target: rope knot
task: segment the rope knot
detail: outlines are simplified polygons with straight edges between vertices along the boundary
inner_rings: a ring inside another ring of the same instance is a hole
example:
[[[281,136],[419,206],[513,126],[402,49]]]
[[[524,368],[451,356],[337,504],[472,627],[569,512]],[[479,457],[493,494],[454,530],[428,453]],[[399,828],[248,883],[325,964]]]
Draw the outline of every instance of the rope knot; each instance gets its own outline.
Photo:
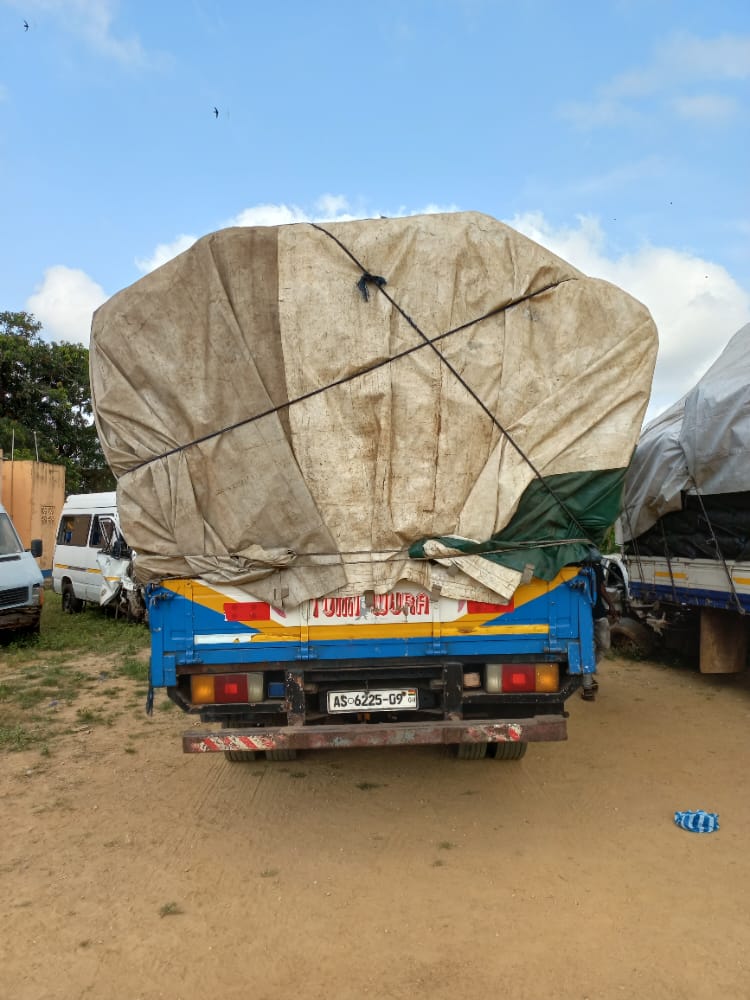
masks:
[[[368,272],[364,272],[357,284],[357,286],[365,302],[369,301],[369,292],[367,286],[368,282],[374,284],[378,287],[382,287],[388,283],[385,278],[377,275],[373,275]]]

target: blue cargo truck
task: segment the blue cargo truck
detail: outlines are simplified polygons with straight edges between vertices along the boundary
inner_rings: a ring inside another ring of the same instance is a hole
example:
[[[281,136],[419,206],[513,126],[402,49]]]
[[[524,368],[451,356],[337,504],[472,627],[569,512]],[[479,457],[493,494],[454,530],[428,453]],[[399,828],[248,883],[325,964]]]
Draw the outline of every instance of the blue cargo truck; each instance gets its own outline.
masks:
[[[182,708],[213,728],[185,734],[183,744],[187,752],[225,751],[232,760],[250,759],[258,750],[272,757],[287,756],[298,749],[421,744],[454,744],[460,757],[521,758],[529,742],[566,739],[566,700],[580,686],[583,672],[594,670],[592,619],[592,569],[569,566],[548,583],[538,580],[520,586],[508,604],[451,600],[409,587],[381,595],[315,599],[289,612],[200,580],[172,580],[150,587],[149,618],[152,637],[151,680]]]
[[[617,579],[626,614],[618,626],[618,640],[648,650],[658,644],[685,653],[698,654],[700,670],[705,673],[737,673],[747,668],[750,648],[750,360],[750,327],[748,323],[730,338],[719,357],[684,396],[645,427],[639,439],[626,479],[618,531],[624,548]]]
[[[433,744],[454,745],[463,757],[520,758],[529,743],[566,739],[566,702],[593,666],[591,554],[617,516],[625,472],[647,403],[656,352],[656,331],[646,308],[618,288],[585,275],[507,226],[477,212],[340,223],[238,228],[214,233],[105,303],[95,314],[91,339],[92,396],[99,438],[117,481],[117,505],[124,532],[137,554],[135,573],[146,589],[152,642],[151,682],[197,721],[182,743],[187,752],[224,752],[234,761],[260,753],[285,758],[304,748]]]

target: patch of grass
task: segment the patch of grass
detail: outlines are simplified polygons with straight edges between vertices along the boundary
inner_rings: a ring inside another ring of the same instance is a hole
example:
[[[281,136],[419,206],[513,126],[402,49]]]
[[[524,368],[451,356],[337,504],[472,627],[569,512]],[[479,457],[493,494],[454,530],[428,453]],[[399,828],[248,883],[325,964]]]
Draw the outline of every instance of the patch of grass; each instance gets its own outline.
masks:
[[[134,656],[125,656],[116,669],[118,675],[138,681],[147,681],[148,677],[148,663]]]
[[[163,918],[169,916],[181,914],[183,912],[178,903],[172,901],[163,904],[159,909],[159,915]]]
[[[63,614],[60,595],[47,589],[42,614],[40,637],[31,644],[27,639],[10,644],[4,652],[11,661],[29,661],[30,653],[40,656],[48,652],[61,652],[66,656],[72,652],[99,654],[121,653],[125,656],[135,656],[149,646],[149,631],[144,625],[125,621],[106,615],[100,608],[88,607],[80,614]]]
[[[104,688],[97,692],[97,695],[104,697],[112,698],[119,697],[122,693],[122,689],[115,687],[108,687]]]
[[[18,705],[22,709],[29,709],[38,705],[43,701],[49,701],[49,693],[36,687],[20,687],[17,692],[15,699]]]
[[[76,711],[76,719],[79,724],[86,725],[96,725],[107,724],[108,720],[104,714],[98,710],[87,708],[81,708]]]
[[[49,754],[52,740],[70,732],[71,726],[112,724],[115,716],[111,710],[112,699],[125,699],[136,685],[126,683],[134,680],[141,688],[148,675],[147,657],[150,638],[147,626],[114,619],[97,608],[88,608],[78,615],[62,614],[59,595],[47,590],[42,614],[41,635],[38,641],[0,642],[0,703],[2,707],[2,729],[0,733],[0,752],[41,747],[41,756]],[[98,707],[84,705],[74,714],[86,694],[97,699]]]
[[[279,873],[279,869],[275,868],[267,868],[260,872],[260,878],[271,878],[277,876]]]
[[[437,859],[432,862],[432,867],[442,867],[446,865],[445,861],[441,859]]]
[[[448,841],[442,841],[437,845],[439,849],[446,850],[450,850],[454,849],[457,845],[455,843]]]
[[[159,711],[165,712],[173,710],[176,706],[174,704],[171,700],[166,700],[159,703],[158,708]]]
[[[363,781],[356,784],[356,786],[359,790],[366,791],[373,790],[382,787],[386,787],[383,785],[378,783],[367,781]]]
[[[23,726],[19,724],[13,725],[0,725],[0,748],[15,751],[24,750],[28,748],[33,744],[34,738],[32,734]]]
[[[290,772],[290,778],[300,779],[305,778],[308,772],[300,771]]]
[[[128,754],[135,754],[137,753],[137,749],[135,747],[129,746],[124,747],[124,752]]]

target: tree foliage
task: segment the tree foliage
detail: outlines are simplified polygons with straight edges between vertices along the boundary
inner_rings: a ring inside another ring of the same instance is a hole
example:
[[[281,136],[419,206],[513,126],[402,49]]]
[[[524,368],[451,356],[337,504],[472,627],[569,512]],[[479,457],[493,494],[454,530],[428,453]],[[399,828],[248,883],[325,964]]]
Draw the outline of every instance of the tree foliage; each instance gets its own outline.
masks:
[[[93,420],[89,371],[89,351],[83,345],[47,342],[40,337],[42,326],[29,312],[0,312],[0,446],[6,458],[13,454],[16,459],[33,459],[66,465],[66,492],[86,492],[114,488],[114,480],[104,460]]]

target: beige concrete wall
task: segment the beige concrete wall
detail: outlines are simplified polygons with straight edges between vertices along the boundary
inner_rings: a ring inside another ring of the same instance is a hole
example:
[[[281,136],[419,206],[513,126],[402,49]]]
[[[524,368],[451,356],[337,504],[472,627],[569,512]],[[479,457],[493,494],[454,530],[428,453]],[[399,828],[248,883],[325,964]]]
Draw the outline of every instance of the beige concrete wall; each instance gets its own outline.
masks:
[[[65,497],[65,470],[63,466],[30,461],[0,461],[0,499],[11,517],[25,547],[29,547],[32,539],[41,537],[43,544],[43,555],[38,561],[45,576],[51,572],[56,530]]]

